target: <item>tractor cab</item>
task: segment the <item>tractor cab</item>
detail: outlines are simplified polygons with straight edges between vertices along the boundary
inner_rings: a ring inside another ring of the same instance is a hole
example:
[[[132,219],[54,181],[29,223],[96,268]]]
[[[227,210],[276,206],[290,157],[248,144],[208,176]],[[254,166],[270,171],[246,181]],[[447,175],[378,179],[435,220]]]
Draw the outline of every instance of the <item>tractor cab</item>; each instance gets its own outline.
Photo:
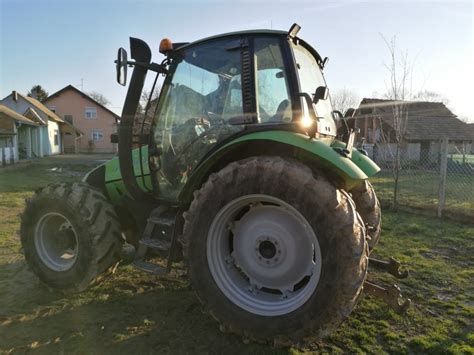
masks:
[[[166,76],[158,100],[146,115],[154,117],[148,147],[151,175],[156,196],[172,200],[177,198],[202,160],[231,140],[252,132],[278,130],[291,131],[331,141],[336,137],[336,128],[329,93],[322,71],[326,62],[314,49],[296,36],[299,26],[294,25],[289,32],[261,30],[232,33],[208,38],[191,43],[174,44],[167,38],[160,43],[160,52],[166,55],[166,59],[159,65],[150,64],[148,68]],[[119,82],[123,83],[124,75],[123,54],[121,49],[117,63]],[[138,40],[131,39],[132,50],[147,46]],[[136,59],[134,75],[144,66],[142,60]]]
[[[335,125],[332,116],[332,109],[317,53],[296,38],[289,38],[286,32],[260,31],[225,35],[192,43],[168,53],[169,71],[162,90],[154,119],[153,141],[161,153],[159,180],[163,193],[179,192],[181,185],[185,184],[197,165],[209,152],[218,147],[230,137],[234,137],[256,130],[267,129],[289,129],[303,132],[307,129],[313,129],[315,134],[331,137],[335,135]],[[321,97],[313,101],[316,93],[322,93]],[[316,116],[316,120],[312,122],[311,115]]]

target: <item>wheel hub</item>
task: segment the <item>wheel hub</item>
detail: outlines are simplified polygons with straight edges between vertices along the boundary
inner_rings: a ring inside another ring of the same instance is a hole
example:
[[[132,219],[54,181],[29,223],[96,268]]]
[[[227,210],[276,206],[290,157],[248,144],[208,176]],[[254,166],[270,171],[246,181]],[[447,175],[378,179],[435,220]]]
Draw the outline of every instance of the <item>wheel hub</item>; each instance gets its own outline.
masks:
[[[276,237],[270,236],[265,235],[256,239],[255,248],[255,253],[254,257],[256,262],[263,266],[267,267],[271,267],[281,262],[282,258],[283,251],[282,244]]]
[[[52,270],[57,271],[65,271],[70,269],[74,264],[77,258],[78,250],[78,238],[73,226],[65,216],[59,213],[51,212],[42,216],[39,220],[35,228],[34,241],[38,256],[45,265]]]
[[[259,204],[251,207],[249,211],[235,224],[233,243],[236,264],[249,278],[251,284],[255,284],[258,288],[264,287],[277,290],[281,292],[293,291],[294,286],[303,279],[305,275],[309,275],[313,266],[312,259],[312,241],[305,237],[302,225],[297,221],[285,210],[279,206]]]
[[[266,259],[270,259],[270,260],[274,258],[277,252],[276,244],[270,240],[269,236],[267,239],[263,241],[259,240],[256,242],[259,242],[258,250],[260,254],[259,258],[262,257]]]

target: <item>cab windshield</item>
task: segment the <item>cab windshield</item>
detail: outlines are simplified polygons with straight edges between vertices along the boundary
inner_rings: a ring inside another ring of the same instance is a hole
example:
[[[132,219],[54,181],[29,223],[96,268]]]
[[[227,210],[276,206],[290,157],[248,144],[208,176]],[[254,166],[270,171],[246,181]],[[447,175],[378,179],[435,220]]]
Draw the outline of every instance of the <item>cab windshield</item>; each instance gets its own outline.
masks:
[[[295,59],[297,66],[301,92],[313,95],[318,87],[322,86],[326,86],[326,82],[317,62],[313,55],[305,48],[301,45],[292,44]],[[319,100],[315,106],[316,114],[319,117],[324,117],[325,119],[332,120],[332,111],[333,111],[330,99],[329,98],[325,100]],[[306,105],[303,105],[303,109],[307,114],[307,109]]]

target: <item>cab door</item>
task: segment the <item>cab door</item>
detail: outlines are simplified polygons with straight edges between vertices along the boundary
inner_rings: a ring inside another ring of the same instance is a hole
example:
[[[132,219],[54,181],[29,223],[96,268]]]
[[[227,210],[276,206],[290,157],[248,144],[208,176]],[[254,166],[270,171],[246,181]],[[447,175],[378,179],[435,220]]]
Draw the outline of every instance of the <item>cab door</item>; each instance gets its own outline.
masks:
[[[159,188],[159,197],[167,199],[175,199],[195,167],[208,151],[225,138],[242,130],[244,126],[235,124],[239,117],[245,117],[243,94],[242,59],[242,37],[212,40],[186,47],[174,54],[170,68],[170,73],[165,81],[158,105],[153,134],[154,142],[160,153],[156,178]]]

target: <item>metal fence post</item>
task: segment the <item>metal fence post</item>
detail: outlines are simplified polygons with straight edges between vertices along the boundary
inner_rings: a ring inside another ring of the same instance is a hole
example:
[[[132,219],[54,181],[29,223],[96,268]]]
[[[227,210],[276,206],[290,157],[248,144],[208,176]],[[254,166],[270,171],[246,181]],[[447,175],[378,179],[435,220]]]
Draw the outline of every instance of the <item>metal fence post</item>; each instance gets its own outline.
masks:
[[[448,137],[444,137],[441,144],[440,151],[441,156],[440,163],[439,195],[438,202],[438,214],[437,212],[438,217],[442,217],[442,213],[445,205],[446,182],[447,168],[448,146]]]

